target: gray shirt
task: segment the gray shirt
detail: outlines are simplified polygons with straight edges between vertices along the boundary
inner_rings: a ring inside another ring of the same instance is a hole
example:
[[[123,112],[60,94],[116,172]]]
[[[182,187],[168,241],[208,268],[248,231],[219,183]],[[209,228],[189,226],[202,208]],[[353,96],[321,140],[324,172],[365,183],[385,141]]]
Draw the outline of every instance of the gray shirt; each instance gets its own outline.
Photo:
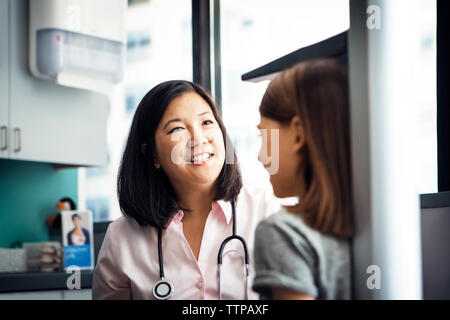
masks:
[[[255,277],[253,284],[253,290],[259,293],[261,299],[271,299],[271,287],[278,287],[284,288],[309,295],[317,299],[351,299],[350,241],[322,234],[308,227],[302,220],[299,215],[289,213],[283,210],[262,221],[257,227],[254,248]]]

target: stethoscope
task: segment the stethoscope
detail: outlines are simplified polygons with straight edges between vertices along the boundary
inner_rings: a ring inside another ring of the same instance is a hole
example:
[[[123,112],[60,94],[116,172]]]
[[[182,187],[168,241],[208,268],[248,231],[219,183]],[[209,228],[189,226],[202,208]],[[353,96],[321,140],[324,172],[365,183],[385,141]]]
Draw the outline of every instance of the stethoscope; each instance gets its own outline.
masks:
[[[232,208],[232,219],[233,217],[232,235],[226,238],[222,243],[219,250],[218,255],[218,271],[217,275],[219,295],[219,299],[222,299],[221,284],[221,279],[222,255],[225,247],[228,242],[234,239],[238,240],[241,242],[244,249],[244,273],[245,289],[244,295],[245,299],[248,299],[248,283],[249,267],[248,269],[249,262],[248,251],[246,242],[244,238],[236,234],[236,216],[235,203],[234,198],[231,202]],[[158,229],[158,254],[160,274],[160,280],[156,282],[153,288],[153,294],[156,299],[161,300],[165,300],[170,298],[173,292],[174,288],[171,282],[165,279],[164,274],[163,260],[162,251],[162,229]],[[231,250],[228,252],[235,251],[236,250]]]

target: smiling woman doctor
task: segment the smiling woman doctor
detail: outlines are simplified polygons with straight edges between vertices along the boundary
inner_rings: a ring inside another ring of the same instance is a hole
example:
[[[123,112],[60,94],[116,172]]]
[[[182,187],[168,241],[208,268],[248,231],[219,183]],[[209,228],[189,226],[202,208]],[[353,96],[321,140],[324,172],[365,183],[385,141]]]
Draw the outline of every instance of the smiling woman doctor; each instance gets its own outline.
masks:
[[[257,299],[258,295],[251,289],[254,271],[252,261],[246,261],[253,256],[254,231],[258,222],[280,207],[274,197],[263,192],[242,187],[241,177],[234,149],[227,135],[216,106],[206,91],[196,84],[186,81],[169,81],[157,85],[145,95],[138,107],[134,117],[118,175],[118,191],[119,203],[124,216],[111,223],[108,228],[98,258],[94,274],[92,290],[94,299]]]

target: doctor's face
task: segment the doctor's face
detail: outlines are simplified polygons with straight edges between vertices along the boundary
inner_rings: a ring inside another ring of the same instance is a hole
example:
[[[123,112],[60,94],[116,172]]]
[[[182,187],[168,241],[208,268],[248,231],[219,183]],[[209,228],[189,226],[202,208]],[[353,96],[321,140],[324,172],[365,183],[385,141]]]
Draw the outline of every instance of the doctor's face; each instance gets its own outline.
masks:
[[[225,159],[225,146],[221,129],[209,105],[201,96],[194,92],[188,92],[174,99],[168,106],[162,117],[155,133],[156,152],[155,161],[167,175],[173,185],[190,185],[194,184],[201,185],[210,185],[214,184],[222,169]]]

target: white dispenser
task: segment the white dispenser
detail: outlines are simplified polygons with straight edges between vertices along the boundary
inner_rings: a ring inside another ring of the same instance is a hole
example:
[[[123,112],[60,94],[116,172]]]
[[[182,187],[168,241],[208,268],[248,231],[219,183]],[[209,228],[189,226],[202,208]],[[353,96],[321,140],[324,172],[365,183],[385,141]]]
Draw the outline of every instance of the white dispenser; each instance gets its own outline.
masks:
[[[127,0],[31,0],[29,4],[30,13],[29,34],[29,61],[31,73],[36,77],[53,80],[62,85],[109,93],[114,85],[122,80],[125,62],[126,44],[125,18],[127,7]]]

